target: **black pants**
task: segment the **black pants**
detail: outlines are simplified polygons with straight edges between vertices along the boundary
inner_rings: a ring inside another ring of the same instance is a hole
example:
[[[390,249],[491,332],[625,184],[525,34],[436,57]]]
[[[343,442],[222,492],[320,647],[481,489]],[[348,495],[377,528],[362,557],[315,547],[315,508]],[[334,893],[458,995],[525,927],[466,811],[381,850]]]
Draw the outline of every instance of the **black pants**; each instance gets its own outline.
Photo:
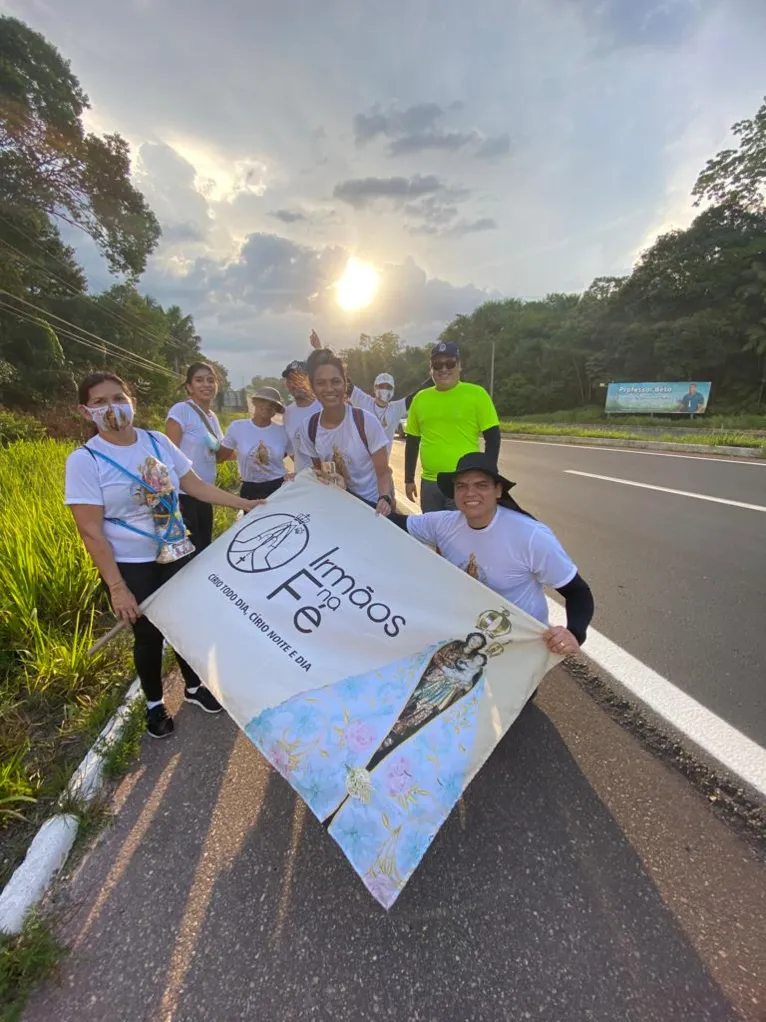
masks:
[[[200,552],[209,546],[212,542],[213,522],[213,506],[203,502],[187,494],[181,493],[179,497],[180,509],[185,524],[189,531],[190,538],[195,548],[195,552]]]
[[[135,667],[147,702],[159,702],[163,696],[162,669],[163,647],[163,636],[149,619],[142,615],[133,626]],[[118,566],[125,582],[139,604],[190,562],[192,554],[180,560],[164,565],[155,561],[138,563],[118,562]],[[194,688],[201,684],[199,677],[185,660],[176,652],[176,659],[187,688]]]
[[[250,500],[261,499],[265,499],[282,486],[284,479],[279,478],[265,482],[242,482],[240,490],[240,497]]]

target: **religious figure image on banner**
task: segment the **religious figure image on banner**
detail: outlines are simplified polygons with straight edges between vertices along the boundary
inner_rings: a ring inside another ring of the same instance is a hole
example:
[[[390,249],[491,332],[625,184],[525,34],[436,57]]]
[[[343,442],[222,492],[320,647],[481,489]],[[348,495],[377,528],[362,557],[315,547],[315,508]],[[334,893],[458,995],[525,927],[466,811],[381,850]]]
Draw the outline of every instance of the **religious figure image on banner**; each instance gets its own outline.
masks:
[[[246,734],[302,797],[345,852],[373,896],[387,908],[393,903],[470,779],[468,772],[485,669],[490,657],[500,656],[511,639],[511,623],[506,610],[487,610],[478,617],[476,629],[463,638],[435,644],[419,653],[359,676],[297,694],[276,707],[265,709],[245,727]]]
[[[519,714],[546,672],[559,661],[543,640],[545,626],[374,513],[373,509],[338,487],[322,485],[309,469],[228,530],[148,600],[144,613],[199,674],[235,722],[308,806],[376,900],[387,909],[393,905],[460,797]]]

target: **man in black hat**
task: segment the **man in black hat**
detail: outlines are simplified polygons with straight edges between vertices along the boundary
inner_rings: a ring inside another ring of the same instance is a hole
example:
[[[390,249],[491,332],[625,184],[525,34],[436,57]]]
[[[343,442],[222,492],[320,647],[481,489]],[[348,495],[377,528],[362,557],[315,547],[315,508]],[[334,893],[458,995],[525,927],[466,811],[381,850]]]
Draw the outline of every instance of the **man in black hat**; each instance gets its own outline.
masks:
[[[551,530],[523,510],[509,494],[513,484],[499,473],[495,461],[485,453],[478,452],[463,455],[454,471],[438,473],[437,484],[444,497],[455,501],[456,509],[410,516],[396,515],[391,518],[417,540],[437,548],[442,556],[544,624],[549,624],[545,587],[557,590],[564,597],[568,627],[556,626],[547,628],[544,638],[552,653],[564,656],[575,654],[584,640],[594,611],[592,592]]]
[[[421,508],[425,512],[453,509],[455,505],[436,484],[438,474],[452,468],[464,454],[479,451],[480,435],[484,437],[485,451],[496,464],[499,455],[500,441],[499,419],[491,398],[483,386],[461,381],[460,353],[457,345],[450,341],[440,341],[432,349],[430,361],[434,386],[416,394],[410,405],[406,428],[405,467],[405,485],[407,498],[416,499],[415,472],[419,452],[421,463]]]
[[[283,422],[287,434],[294,461],[294,469],[296,473],[312,464],[311,458],[301,447],[298,435],[302,426],[315,413],[321,411],[321,406],[314,396],[310,386],[305,363],[297,360],[292,360],[282,373],[286,388],[294,401],[284,409]]]

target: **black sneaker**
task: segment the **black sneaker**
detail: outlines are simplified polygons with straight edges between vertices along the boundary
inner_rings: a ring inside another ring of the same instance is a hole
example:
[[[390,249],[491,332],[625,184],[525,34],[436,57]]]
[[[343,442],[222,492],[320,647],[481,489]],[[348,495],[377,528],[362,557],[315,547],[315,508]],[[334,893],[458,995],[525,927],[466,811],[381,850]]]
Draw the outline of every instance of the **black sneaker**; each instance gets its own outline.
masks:
[[[222,711],[223,707],[221,705],[213,695],[204,685],[200,685],[193,693],[187,688],[184,695],[185,701],[196,705],[209,714],[216,714]]]
[[[170,736],[174,731],[174,725],[172,717],[169,716],[163,703],[146,710],[147,730],[148,734],[154,738],[164,738]]]

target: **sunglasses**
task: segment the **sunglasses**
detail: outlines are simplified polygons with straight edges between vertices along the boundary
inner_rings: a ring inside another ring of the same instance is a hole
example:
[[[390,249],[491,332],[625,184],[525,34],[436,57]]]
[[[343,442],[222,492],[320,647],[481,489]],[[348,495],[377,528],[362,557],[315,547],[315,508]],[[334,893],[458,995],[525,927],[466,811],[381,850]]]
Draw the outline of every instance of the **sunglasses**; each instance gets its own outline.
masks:
[[[457,365],[457,359],[446,359],[444,360],[434,360],[431,364],[432,368],[437,371],[448,370],[453,370]]]

